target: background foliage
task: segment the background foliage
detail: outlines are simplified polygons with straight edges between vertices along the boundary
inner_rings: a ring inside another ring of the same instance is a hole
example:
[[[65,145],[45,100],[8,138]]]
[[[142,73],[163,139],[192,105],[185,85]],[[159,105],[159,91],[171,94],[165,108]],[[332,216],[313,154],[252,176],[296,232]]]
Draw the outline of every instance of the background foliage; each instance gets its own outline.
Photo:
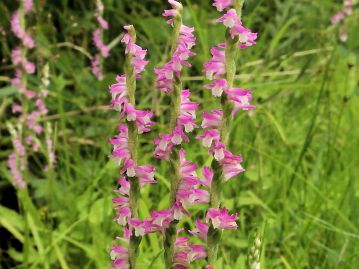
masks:
[[[359,268],[359,189],[358,185],[359,145],[358,97],[359,27],[358,10],[346,21],[349,38],[345,43],[338,41],[338,28],[330,24],[330,17],[343,7],[341,1],[323,0],[247,0],[243,15],[244,24],[259,34],[258,45],[240,52],[236,85],[253,90],[257,109],[251,114],[242,113],[233,122],[231,136],[231,150],[242,153],[247,171],[226,184],[224,190],[224,205],[240,215],[240,230],[226,231],[223,236],[217,268],[245,268],[249,237],[256,228],[264,226],[262,268]],[[108,158],[110,147],[107,141],[116,131],[116,114],[105,107],[109,102],[108,86],[123,69],[123,48],[118,44],[111,52],[111,57],[105,60],[105,79],[99,82],[90,72],[88,55],[96,52],[91,40],[91,32],[97,26],[93,14],[95,7],[94,1],[36,1],[36,12],[29,17],[30,30],[36,37],[37,46],[29,57],[39,65],[48,61],[51,72],[51,91],[46,103],[51,113],[44,119],[55,124],[57,166],[54,178],[55,188],[50,202],[46,197],[46,187],[41,156],[34,154],[27,179],[31,200],[36,206],[27,218],[17,202],[22,197],[11,185],[6,160],[12,146],[4,121],[15,121],[10,112],[10,105],[17,97],[16,91],[9,86],[8,78],[14,74],[10,61],[10,50],[18,41],[10,34],[9,23],[11,14],[18,6],[17,1],[1,0],[0,5],[0,24],[3,31],[0,35],[0,203],[0,268],[22,268],[23,253],[29,257],[31,268],[107,268],[109,260],[108,249],[120,229],[112,220],[114,213],[111,202],[118,172],[116,164]],[[154,135],[166,129],[163,123],[170,108],[164,95],[154,89],[153,67],[162,65],[168,58],[170,30],[161,14],[167,3],[159,0],[105,0],[105,18],[109,21],[110,30],[105,32],[105,40],[109,43],[121,34],[123,24],[134,24],[138,32],[138,43],[149,51],[150,63],[144,76],[140,81],[137,99],[140,107],[154,109],[157,124],[150,134],[141,137],[142,144],[140,162],[156,164],[158,184],[141,190],[140,215],[146,218],[151,210],[167,208],[169,184],[171,177],[167,163],[155,160],[152,156]],[[193,96],[207,111],[219,104],[203,87],[202,64],[209,56],[209,47],[223,41],[223,28],[212,23],[219,13],[205,0],[185,0],[185,24],[195,26],[198,42],[195,50],[198,55],[192,62],[194,66],[186,76],[185,86],[193,90]],[[141,242],[140,268],[162,268],[161,242],[158,235],[150,235]],[[202,165],[210,163],[206,150],[196,141],[186,146],[188,157]],[[31,82],[32,88],[40,84],[40,78],[32,75]],[[204,208],[195,207],[192,213],[200,217]],[[185,219],[184,227],[193,227],[193,223]]]

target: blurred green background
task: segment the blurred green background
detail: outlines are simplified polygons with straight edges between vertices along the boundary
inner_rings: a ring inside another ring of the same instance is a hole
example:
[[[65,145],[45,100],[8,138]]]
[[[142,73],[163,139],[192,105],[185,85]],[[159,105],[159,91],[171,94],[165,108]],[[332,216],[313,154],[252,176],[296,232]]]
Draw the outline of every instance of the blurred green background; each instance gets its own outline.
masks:
[[[240,112],[231,125],[230,150],[243,155],[246,172],[229,181],[223,189],[223,205],[240,215],[239,230],[224,232],[219,253],[218,268],[245,268],[251,234],[258,228],[263,232],[262,268],[359,268],[359,118],[359,19],[358,4],[354,5],[354,12],[342,24],[348,34],[348,41],[339,41],[340,26],[331,24],[330,18],[342,8],[342,1],[324,0],[247,0],[243,12],[244,25],[259,33],[258,45],[240,51],[235,85],[253,90],[253,103],[258,108],[250,113]],[[89,56],[96,53],[91,34],[97,25],[94,15],[96,1],[42,0],[35,1],[36,12],[27,17],[28,30],[36,39],[37,47],[29,52],[28,58],[41,67],[45,63],[49,64],[51,77],[50,94],[46,101],[50,113],[42,119],[54,126],[57,163],[53,180],[55,187],[50,204],[46,194],[46,178],[43,168],[44,158],[39,154],[32,154],[26,179],[34,209],[29,213],[21,211],[18,200],[22,198],[11,185],[7,162],[7,157],[12,148],[5,121],[17,122],[9,107],[19,96],[9,82],[14,72],[10,59],[10,51],[19,42],[10,31],[10,16],[18,6],[18,1],[0,0],[0,203],[0,268],[107,268],[109,261],[108,249],[122,228],[112,221],[114,214],[111,203],[118,173],[118,166],[108,157],[111,150],[107,139],[117,133],[117,113],[106,108],[110,100],[108,87],[123,70],[124,51],[120,44],[114,47],[109,58],[104,61],[104,79],[100,82],[91,73]],[[137,30],[139,44],[148,50],[149,64],[143,77],[138,83],[137,101],[139,107],[153,109],[156,123],[151,133],[141,136],[140,163],[156,165],[157,184],[141,189],[140,217],[148,217],[151,210],[167,208],[170,173],[168,163],[152,158],[153,145],[151,141],[157,133],[166,131],[164,123],[170,109],[168,98],[155,89],[153,68],[160,66],[168,60],[171,30],[160,13],[168,6],[166,1],[104,0],[105,9],[104,16],[111,28],[104,32],[105,43],[109,43],[120,36],[124,24],[133,24]],[[184,73],[184,86],[192,90],[192,99],[200,103],[202,109],[218,108],[219,102],[203,86],[206,82],[202,76],[202,65],[210,56],[208,49],[224,40],[224,28],[212,22],[220,15],[208,0],[184,0],[184,24],[195,26],[197,43],[191,69]],[[163,268],[161,239],[158,234],[144,237],[140,247],[139,268]],[[187,158],[198,162],[200,167],[211,163],[206,151],[192,135],[192,143],[185,145]],[[41,81],[40,74],[29,76],[29,87],[36,89]],[[206,206],[191,207],[192,216],[203,217]],[[186,229],[193,228],[193,221],[185,219],[181,222]],[[34,214],[42,224],[30,221],[26,214]],[[23,266],[24,252],[30,262],[27,267]],[[202,262],[192,264],[193,268],[201,268]]]

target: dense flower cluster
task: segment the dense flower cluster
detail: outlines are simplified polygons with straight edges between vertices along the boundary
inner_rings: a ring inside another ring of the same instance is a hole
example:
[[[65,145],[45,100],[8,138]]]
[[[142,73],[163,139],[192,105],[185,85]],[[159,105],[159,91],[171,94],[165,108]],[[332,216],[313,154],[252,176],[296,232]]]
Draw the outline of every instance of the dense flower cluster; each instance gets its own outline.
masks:
[[[157,74],[157,80],[158,84],[157,88],[164,91],[168,93],[172,91],[174,78],[175,76],[179,77],[182,67],[191,67],[191,64],[187,60],[196,54],[190,50],[195,44],[196,39],[193,33],[195,28],[186,26],[181,23],[179,30],[179,35],[176,41],[177,41],[176,47],[174,51],[170,60],[161,68],[155,69],[155,73]],[[168,2],[172,5],[172,9],[164,11],[163,15],[164,17],[173,17],[166,22],[174,27],[174,21],[181,16],[180,13],[182,9],[182,5],[178,2],[170,0]]]
[[[152,112],[135,109],[133,87],[135,87],[134,80],[139,78],[148,62],[145,58],[147,51],[134,43],[134,26],[125,26],[126,33],[121,41],[125,46],[126,59],[124,75],[118,75],[114,84],[108,88],[112,97],[111,107],[119,112],[119,118],[126,120],[128,124],[119,124],[118,134],[110,139],[110,143],[113,147],[112,156],[121,166],[118,182],[119,187],[115,192],[119,195],[112,200],[117,213],[114,221],[124,227],[124,236],[118,238],[126,245],[130,244],[130,250],[122,244],[115,245],[110,249],[113,268],[130,268],[132,250],[130,242],[135,238],[158,232],[164,236],[164,243],[169,249],[165,249],[165,258],[166,268],[188,268],[194,260],[210,257],[210,249],[204,245],[192,244],[189,236],[179,235],[183,230],[177,228],[177,224],[184,216],[191,217],[187,207],[200,203],[211,204],[214,182],[219,173],[208,167],[202,168],[202,177],[197,175],[198,165],[186,158],[184,149],[180,146],[183,141],[189,142],[188,134],[198,127],[196,123],[196,114],[199,104],[190,100],[191,93],[189,89],[182,89],[181,72],[183,67],[191,67],[188,58],[195,55],[190,49],[195,45],[194,28],[182,25],[182,4],[174,0],[168,0],[172,8],[164,11],[163,16],[168,18],[167,23],[174,27],[171,59],[162,67],[154,70],[157,77],[157,88],[171,94],[172,102],[170,133],[160,135],[154,141],[154,156],[159,159],[170,160],[173,176],[170,189],[170,206],[166,209],[152,211],[148,218],[140,219],[133,211],[132,204],[138,201],[133,201],[132,192],[134,177],[140,187],[154,183],[154,166],[139,166],[134,157],[133,129],[140,133],[150,132]],[[242,159],[241,155],[235,155],[228,150],[222,140],[221,131],[224,116],[229,117],[221,110],[217,109],[209,112],[203,112],[203,119],[201,125],[203,132],[197,136],[221,168],[222,181],[227,181],[245,170],[241,167]],[[223,43],[211,49],[212,59],[204,64],[204,72],[211,83],[205,86],[217,97],[224,95],[232,105],[230,111],[233,115],[240,110],[247,110],[255,108],[250,103],[252,96],[249,90],[232,87],[232,82],[227,81],[227,44]],[[201,239],[205,245],[209,243],[210,229],[218,231],[237,228],[237,216],[229,214],[228,209],[216,207],[209,207],[204,223],[197,219],[196,225],[189,233]],[[246,48],[256,43],[257,34],[244,27],[235,9],[228,9],[217,21],[229,28],[229,37],[236,45],[234,49]],[[220,12],[232,6],[232,0],[214,0],[213,4]],[[213,263],[204,268],[213,269]]]
[[[190,67],[191,65],[187,60],[196,54],[190,50],[195,45],[196,39],[193,34],[194,28],[183,25],[181,19],[182,4],[176,1],[168,0],[172,7],[172,9],[164,11],[163,16],[172,18],[166,22],[179,30],[179,35],[174,37],[174,51],[170,60],[162,67],[158,69],[155,69],[158,84],[157,88],[169,93],[173,92],[174,87],[181,87],[181,84],[175,81],[180,79],[182,67]],[[185,134],[191,132],[198,126],[195,123],[196,116],[195,111],[200,105],[189,100],[191,93],[189,89],[184,89],[180,91],[180,104],[175,104],[175,111],[177,108],[177,119],[174,120],[171,133],[159,135],[159,138],[154,141],[156,148],[154,152],[155,157],[159,159],[168,159],[174,147],[181,144],[184,141],[188,142],[190,138]]]
[[[331,21],[333,25],[339,24],[342,22],[349,16],[353,13],[353,0],[343,0],[343,8],[331,18]],[[342,23],[340,29],[340,33],[339,37],[342,42],[346,42],[348,38],[348,35],[346,29],[347,26],[346,25]]]
[[[104,43],[102,39],[102,34],[103,30],[108,30],[109,27],[107,22],[102,16],[104,8],[103,4],[101,0],[97,0],[97,9],[94,15],[99,25],[92,33],[92,36],[93,42],[95,46],[98,50],[99,52],[93,56],[91,66],[92,73],[99,79],[102,80],[103,78],[103,74],[101,68],[101,57],[105,58],[109,57],[110,53],[110,48],[106,45]]]
[[[176,121],[176,125],[170,134],[162,134],[159,138],[154,140],[156,147],[154,153],[156,158],[161,159],[168,159],[171,153],[174,146],[179,145],[184,141],[188,142],[190,138],[185,134],[191,132],[198,126],[195,123],[196,116],[195,112],[199,106],[199,104],[191,101],[189,99],[191,93],[190,90],[181,90],[180,109],[178,117]]]
[[[117,212],[115,221],[124,227],[124,236],[121,240],[128,243],[132,236],[141,236],[145,233],[140,229],[145,225],[132,215],[130,203],[130,190],[131,186],[130,179],[137,178],[141,188],[148,184],[156,183],[154,176],[155,167],[151,166],[142,166],[137,164],[133,157],[135,153],[130,145],[133,134],[130,134],[128,124],[132,121],[137,128],[139,134],[150,131],[152,112],[139,110],[135,108],[135,104],[130,103],[129,92],[129,82],[133,79],[140,77],[139,73],[143,71],[148,62],[144,60],[147,52],[135,43],[131,31],[132,26],[125,26],[126,33],[121,41],[125,44],[127,57],[131,59],[131,67],[136,74],[136,77],[130,77],[126,74],[117,76],[116,80],[117,82],[109,87],[109,91],[112,97],[111,106],[120,113],[119,119],[125,119],[127,124],[120,124],[118,128],[119,134],[110,139],[110,142],[113,146],[112,156],[121,166],[120,173],[121,175],[118,181],[119,187],[116,191],[120,196],[113,199],[113,204]],[[127,247],[116,245],[111,248],[112,268],[129,268],[129,256]]]
[[[204,130],[197,138],[202,141],[203,146],[209,148],[208,152],[213,155],[214,159],[221,167],[222,172],[219,178],[214,179],[214,172],[207,167],[203,172],[207,182],[206,185],[210,188],[210,192],[220,192],[220,189],[213,190],[210,182],[221,180],[226,181],[245,171],[241,165],[242,161],[241,155],[235,155],[228,150],[221,137],[228,126],[223,126],[228,123],[228,108],[233,116],[240,110],[249,110],[255,108],[250,103],[252,95],[250,90],[233,87],[234,72],[231,66],[227,61],[234,61],[233,56],[233,52],[237,47],[241,49],[254,45],[258,35],[242,25],[242,22],[235,9],[231,7],[234,1],[228,0],[214,0],[213,6],[224,14],[216,21],[222,23],[229,31],[229,35],[226,42],[213,47],[211,51],[212,58],[204,64],[204,73],[211,82],[204,87],[210,89],[214,97],[222,97],[222,100],[227,100],[222,105],[223,110],[213,110],[209,112],[203,112],[203,118],[201,126]],[[196,227],[190,232],[205,241],[207,241],[207,235],[210,225],[215,229],[237,229],[236,220],[239,218],[235,215],[229,215],[227,208],[217,208],[219,204],[211,201],[211,206],[215,206],[208,210],[206,217],[206,224],[197,219]],[[213,256],[216,253],[209,253],[208,259],[211,264],[205,268],[213,268]],[[226,72],[231,72],[230,77]],[[217,194],[213,193],[211,194],[217,196]],[[223,113],[227,110],[226,115]]]
[[[226,43],[222,43],[211,49],[212,58],[204,64],[204,72],[207,78],[213,82],[204,87],[211,90],[213,96],[218,97],[225,93],[227,97],[233,104],[233,115],[239,110],[247,110],[255,108],[250,103],[252,96],[251,91],[244,89],[228,87],[228,83],[224,76],[226,73]],[[225,178],[228,179],[245,170],[240,165],[242,159],[240,155],[236,156],[229,152],[221,141],[220,133],[218,129],[220,127],[223,114],[222,110],[215,110],[208,113],[203,113],[203,121],[201,127],[205,129],[202,134],[196,137],[201,140],[203,145],[209,148],[209,153],[213,154],[215,159],[221,163],[225,172]],[[238,17],[235,9],[230,9],[216,21],[223,23],[226,27],[230,29],[230,34],[232,39],[238,38],[238,43],[240,48],[245,48],[254,44],[258,34],[252,32],[243,26],[240,18]],[[232,5],[231,1],[214,1],[214,4],[220,12]]]
[[[38,91],[31,89],[26,76],[35,73],[36,69],[35,64],[26,58],[26,51],[35,47],[35,42],[23,27],[25,26],[25,16],[33,11],[33,0],[23,0],[21,4],[23,8],[15,11],[12,16],[11,23],[11,29],[14,35],[20,39],[21,44],[11,51],[11,60],[15,68],[15,75],[11,80],[12,85],[19,91],[19,101],[12,103],[12,112],[19,115],[19,125],[10,127],[13,139],[14,153],[10,154],[8,158],[8,165],[13,177],[14,185],[22,188],[26,185],[22,177],[22,172],[25,168],[26,150],[24,145],[28,145],[34,151],[38,151],[40,147],[40,141],[35,137],[44,132],[44,128],[40,121],[41,117],[48,113],[46,106],[44,101],[48,94],[49,78],[49,73],[48,66],[45,66],[42,76],[42,83]],[[47,137],[47,152],[49,156],[49,165],[54,166],[56,157],[53,148],[51,137]],[[22,128],[23,123],[26,129]]]

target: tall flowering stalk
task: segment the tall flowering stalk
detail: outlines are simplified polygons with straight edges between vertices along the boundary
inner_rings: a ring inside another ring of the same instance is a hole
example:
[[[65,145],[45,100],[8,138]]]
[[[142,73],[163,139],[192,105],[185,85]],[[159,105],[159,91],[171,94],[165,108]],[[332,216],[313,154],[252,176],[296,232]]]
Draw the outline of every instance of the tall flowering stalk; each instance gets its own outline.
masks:
[[[92,34],[93,42],[97,49],[98,49],[98,53],[95,54],[92,59],[91,67],[92,73],[100,80],[104,79],[103,78],[102,67],[102,59],[105,58],[109,57],[110,53],[110,48],[106,45],[104,44],[103,39],[103,32],[104,30],[108,30],[109,26],[108,27],[108,22],[103,18],[104,6],[101,0],[97,0],[96,3],[96,11],[94,15],[99,25],[93,32]]]
[[[19,123],[14,126],[8,123],[8,128],[11,134],[14,150],[14,152],[8,156],[8,166],[12,175],[13,183],[15,186],[21,189],[25,188],[26,184],[24,178],[24,174],[27,164],[25,143],[31,145],[34,151],[38,150],[39,145],[31,134],[24,139],[24,135],[25,131],[23,127],[24,124],[31,130],[38,134],[42,131],[42,127],[36,121],[40,112],[27,114],[29,100],[36,98],[37,94],[33,91],[28,89],[26,74],[33,74],[36,68],[35,64],[27,60],[26,56],[28,49],[33,49],[35,45],[35,42],[31,36],[26,31],[26,19],[25,15],[29,14],[32,10],[33,4],[31,0],[21,1],[19,9],[12,14],[11,21],[11,29],[13,33],[20,41],[20,45],[11,51],[11,58],[12,62],[15,67],[15,76],[11,80],[12,85],[19,91],[20,103],[16,103],[12,104],[12,112],[15,114],[20,114]],[[43,104],[39,98],[38,104],[43,108]]]
[[[136,34],[135,29],[131,24],[124,27],[127,32],[124,36],[122,40],[126,47],[125,75],[116,76],[117,83],[110,86],[110,92],[112,96],[111,104],[114,109],[120,112],[119,118],[127,120],[125,124],[120,124],[118,128],[120,134],[110,139],[113,149],[112,156],[123,166],[120,170],[121,176],[118,181],[120,188],[115,191],[122,196],[113,199],[113,203],[117,211],[117,215],[115,219],[119,224],[124,226],[124,237],[121,239],[127,243],[127,247],[116,245],[111,248],[112,268],[136,268],[136,259],[138,255],[138,250],[142,234],[137,230],[133,231],[138,223],[138,206],[140,195],[140,187],[150,183],[154,183],[154,166],[139,166],[137,149],[138,147],[138,134],[150,131],[152,112],[148,111],[136,110],[135,104],[136,79],[141,77],[140,74],[144,69],[148,62],[144,59],[148,52],[136,44]]]
[[[244,0],[214,0],[213,6],[219,11],[224,12],[227,8],[227,11],[216,21],[223,24],[227,28],[225,42],[216,46],[211,49],[212,59],[208,61],[204,64],[204,72],[211,83],[205,86],[212,91],[213,96],[221,98],[221,109],[212,111],[208,113],[203,113],[203,121],[201,127],[205,130],[197,138],[201,140],[203,145],[209,148],[209,152],[214,158],[211,167],[204,170],[204,174],[210,184],[210,200],[209,204],[210,208],[207,213],[206,218],[207,225],[197,221],[197,228],[192,232],[207,241],[208,251],[207,259],[209,264],[208,268],[213,268],[216,260],[222,229],[237,229],[236,220],[239,218],[235,215],[230,215],[227,209],[220,207],[220,200],[222,183],[244,171],[241,165],[242,159],[241,155],[235,155],[227,149],[228,143],[229,127],[232,121],[233,116],[240,110],[247,110],[255,108],[248,103],[252,98],[252,93],[248,90],[234,87],[234,79],[236,71],[236,59],[238,48],[245,48],[254,44],[257,37],[257,33],[253,33],[242,25],[241,16],[241,12]]]
[[[184,250],[183,246],[178,245],[181,240],[177,239],[177,226],[178,222],[183,215],[189,215],[185,207],[192,203],[206,202],[209,198],[208,192],[198,188],[200,184],[196,174],[197,165],[189,161],[185,160],[185,153],[181,146],[183,141],[189,142],[189,137],[185,134],[191,132],[198,126],[195,123],[196,116],[195,112],[199,105],[189,100],[191,93],[189,89],[183,89],[181,78],[181,72],[182,68],[191,66],[187,60],[196,54],[190,50],[195,44],[195,38],[193,34],[194,29],[182,24],[182,4],[173,0],[168,1],[172,8],[164,11],[163,16],[171,18],[166,22],[173,27],[173,33],[171,51],[171,59],[162,67],[155,70],[157,77],[158,88],[171,95],[171,117],[169,125],[171,132],[168,134],[162,134],[159,139],[155,140],[156,149],[154,153],[156,158],[169,160],[172,177],[170,192],[170,209],[161,212],[165,214],[167,224],[164,230],[164,242],[163,240],[165,263],[165,268],[172,268],[175,266],[185,266],[189,264],[188,254],[191,250],[187,248]]]

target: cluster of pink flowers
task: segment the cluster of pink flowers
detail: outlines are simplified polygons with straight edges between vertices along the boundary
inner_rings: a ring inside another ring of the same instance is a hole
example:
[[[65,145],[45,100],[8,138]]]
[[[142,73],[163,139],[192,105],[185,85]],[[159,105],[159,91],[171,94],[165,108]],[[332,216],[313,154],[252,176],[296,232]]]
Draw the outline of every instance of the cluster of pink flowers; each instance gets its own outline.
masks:
[[[191,132],[198,126],[195,123],[196,116],[195,112],[199,105],[198,103],[192,102],[189,98],[191,94],[190,89],[183,89],[180,94],[180,104],[178,113],[178,117],[170,134],[161,134],[159,138],[154,140],[156,147],[154,153],[155,157],[159,159],[168,159],[174,146],[179,145],[184,141],[188,142],[190,138],[185,134]],[[156,80],[158,84],[157,88],[162,90],[167,93],[171,93],[173,89],[175,80],[180,77],[181,71],[183,66],[187,67],[191,67],[191,65],[187,60],[196,54],[190,50],[195,45],[196,39],[193,34],[194,28],[189,27],[182,24],[179,27],[179,34],[176,46],[171,58],[164,66],[158,69],[154,69],[157,76]],[[172,0],[167,1],[171,4],[172,9],[163,11],[163,17],[173,17],[166,22],[173,26],[177,16],[180,16],[180,12],[182,9],[182,4]]]
[[[182,24],[180,27],[179,32],[178,43],[175,50],[172,55],[171,59],[162,67],[154,70],[157,76],[156,80],[158,84],[157,88],[164,91],[168,93],[172,91],[173,87],[173,80],[175,76],[179,77],[183,66],[186,67],[191,67],[191,65],[188,61],[189,57],[191,57],[196,54],[190,50],[195,45],[196,39],[193,34],[194,28],[186,26]],[[182,9],[182,5],[178,2],[172,0],[168,0],[172,7],[172,9],[164,11],[163,16],[168,17],[173,17],[166,22],[173,26],[173,21]]]
[[[141,187],[150,184],[156,183],[154,176],[155,167],[151,166],[140,166],[133,160],[132,153],[130,149],[130,139],[127,124],[120,124],[118,128],[119,134],[109,140],[113,146],[112,157],[119,162],[122,166],[120,170],[121,175],[118,181],[119,187],[116,191],[120,196],[113,199],[113,204],[116,209],[117,213],[115,221],[124,227],[124,237],[120,239],[127,244],[132,236],[142,236],[143,234],[140,227],[144,225],[140,220],[131,216],[130,201],[130,183],[128,179],[136,177],[139,181]],[[111,106],[120,113],[119,120],[124,119],[128,122],[134,122],[138,133],[144,133],[150,131],[152,112],[139,110],[134,107],[130,102],[127,82],[128,78],[124,75],[118,75],[116,79],[117,83],[113,84],[109,88],[112,97]],[[129,33],[131,26],[125,26],[124,28],[127,32],[121,41],[126,47],[126,54],[130,55],[132,60],[131,64],[136,74],[136,78],[140,77],[139,73],[143,71],[148,62],[144,60],[147,51],[135,44],[130,33]],[[128,251],[127,247],[116,245],[111,248],[112,268],[129,268]]]
[[[233,103],[235,108],[233,112],[234,113],[241,109],[244,110],[250,110],[256,107],[249,104],[252,98],[251,90],[236,88],[229,88],[226,80],[221,76],[225,74],[225,49],[224,51],[226,45],[223,43],[211,49],[212,58],[204,64],[204,72],[207,78],[213,81],[204,88],[210,89],[214,97],[220,97],[224,92]]]
[[[174,267],[174,268],[178,269],[182,269],[189,268],[189,265],[196,260],[204,258],[208,255],[207,254],[205,247],[198,245],[190,243],[189,238],[188,236],[177,236],[175,243]],[[177,230],[178,235],[183,230],[181,229]]]
[[[230,87],[226,77],[226,43],[221,43],[211,49],[212,58],[204,64],[204,74],[212,82],[204,87],[210,89],[214,97],[221,97],[224,93],[233,106],[232,115],[236,114],[240,110],[249,110],[255,108],[250,103],[252,95],[250,90]],[[226,181],[245,171],[241,165],[242,159],[241,155],[235,155],[228,150],[222,141],[220,129],[224,127],[222,126],[223,110],[213,110],[209,112],[203,112],[203,120],[201,126],[204,130],[197,138],[202,141],[203,146],[209,148],[209,154],[212,154],[214,158],[222,167],[224,179]],[[255,44],[257,34],[244,27],[235,9],[231,8],[232,1],[228,0],[215,0],[213,4],[218,10],[225,13],[216,21],[229,28],[230,38],[238,42],[239,48],[243,49]],[[207,240],[208,224],[211,223],[214,229],[237,229],[236,220],[239,218],[235,215],[230,215],[227,209],[223,208],[210,208],[207,213],[206,218],[206,224],[197,219],[196,228],[190,232],[205,241]],[[210,186],[213,176],[213,171],[206,167],[203,172],[207,182],[207,186]],[[225,11],[226,8],[230,8],[229,10]]]
[[[40,121],[41,117],[48,113],[44,100],[48,96],[49,76],[48,66],[44,67],[44,72],[40,89],[36,91],[29,89],[31,85],[27,80],[27,75],[35,73],[36,67],[34,63],[26,59],[26,53],[27,49],[34,48],[35,43],[31,36],[21,27],[21,20],[25,21],[25,17],[20,17],[20,15],[24,16],[32,11],[33,5],[33,0],[23,0],[22,5],[24,10],[23,14],[20,10],[15,11],[12,16],[11,25],[12,32],[21,40],[21,45],[12,50],[11,55],[12,62],[15,67],[15,76],[11,79],[11,83],[19,92],[19,101],[12,104],[12,112],[19,115],[19,123],[16,127],[10,126],[10,130],[13,139],[14,153],[10,154],[8,158],[8,165],[13,177],[14,185],[20,188],[25,187],[25,182],[22,178],[22,173],[25,169],[26,159],[26,150],[25,145],[29,146],[34,153],[40,149],[40,140],[36,137],[44,132],[44,128]],[[54,166],[56,157],[53,148],[51,137],[48,136],[46,140],[47,150],[49,157],[49,165]],[[22,104],[26,102],[25,106]]]
[[[24,46],[28,48],[32,48],[35,46],[35,42],[31,36],[22,28],[20,20],[20,14],[19,10],[18,10],[14,12],[11,19],[11,29],[15,36],[19,38]],[[28,8],[32,8],[32,1],[24,1],[27,2],[31,2],[31,5],[28,5]],[[32,9],[27,9],[27,12],[30,12],[31,10]]]
[[[337,24],[338,24],[345,20],[346,17],[350,16],[353,12],[353,0],[344,0],[342,10],[335,14],[331,19],[332,24],[336,25]],[[346,31],[346,25],[344,24],[342,24],[340,28],[340,33],[339,37],[342,42],[346,42],[348,38],[348,35]]]
[[[199,104],[191,101],[189,99],[191,93],[189,89],[181,91],[181,98],[180,111],[178,117],[176,121],[176,125],[173,129],[171,133],[167,134],[161,134],[159,138],[154,140],[154,143],[156,146],[154,153],[155,157],[159,159],[168,159],[171,153],[174,146],[179,145],[184,141],[189,142],[189,137],[185,134],[191,132],[198,126],[195,123],[196,116],[195,112],[199,106]]]
[[[118,181],[119,187],[115,192],[119,195],[112,200],[117,213],[115,218],[116,222],[124,227],[123,231],[124,236],[117,238],[127,245],[131,240],[133,236],[140,237],[157,232],[165,235],[173,229],[174,225],[185,216],[190,217],[188,209],[191,205],[210,203],[212,182],[214,177],[214,171],[208,167],[202,168],[202,177],[197,175],[198,165],[185,157],[185,150],[180,147],[183,141],[189,142],[187,134],[199,127],[195,124],[196,114],[199,104],[190,100],[191,92],[187,89],[181,89],[180,79],[182,67],[190,67],[189,58],[195,54],[190,50],[195,44],[194,29],[180,24],[182,5],[174,0],[167,0],[173,8],[162,13],[164,17],[170,17],[166,22],[178,29],[178,36],[174,38],[177,42],[174,46],[171,59],[162,67],[154,70],[157,75],[157,88],[173,95],[175,100],[172,114],[176,116],[171,119],[171,130],[169,134],[162,134],[154,140],[155,149],[154,154],[155,158],[173,161],[176,171],[171,171],[176,174],[175,184],[171,185],[171,199],[169,208],[160,210],[152,211],[149,217],[144,219],[132,216],[131,197],[131,178],[136,177],[140,186],[155,183],[153,166],[140,166],[132,159],[130,130],[128,124],[120,124],[118,128],[119,134],[109,140],[113,147],[112,155],[121,165],[120,171],[121,175]],[[225,182],[244,171],[241,165],[242,159],[241,155],[235,155],[228,150],[222,141],[220,131],[223,115],[222,110],[213,110],[209,112],[203,112],[203,119],[201,125],[203,132],[197,137],[222,167]],[[233,115],[239,110],[247,110],[255,108],[250,103],[252,96],[249,90],[229,87],[226,78],[226,64],[225,53],[226,45],[223,43],[211,49],[213,58],[204,64],[204,71],[212,83],[205,87],[211,89],[214,96],[219,97],[223,94],[233,103]],[[136,125],[138,133],[148,132],[153,124],[151,120],[152,112],[139,110],[130,101],[129,85],[133,85],[133,78],[128,74],[116,76],[116,83],[110,86],[109,90],[112,96],[111,107],[119,112],[119,118]],[[209,208],[204,222],[197,220],[196,225],[189,233],[199,238],[206,244],[210,225],[215,229],[221,230],[228,229],[236,229],[238,216],[229,214],[227,208]],[[174,247],[173,268],[188,268],[193,261],[207,257],[207,249],[205,245],[191,244],[189,236],[181,236],[182,229],[178,229],[175,241],[166,243]],[[238,41],[238,48],[245,48],[254,44],[257,34],[244,27],[234,9],[229,9],[218,21],[230,29],[231,38]],[[126,47],[125,53],[129,55],[130,63],[135,78],[140,78],[141,74],[148,62],[145,58],[147,51],[133,42],[132,26],[125,26],[126,33],[121,41]],[[130,268],[129,262],[131,255],[127,247],[119,244],[110,248],[113,268]],[[213,4],[220,12],[233,5],[231,0],[215,0]],[[214,269],[209,264],[206,269]]]
[[[92,73],[100,80],[104,79],[103,78],[103,74],[101,68],[101,57],[105,58],[109,57],[110,53],[110,48],[106,45],[104,43],[101,37],[103,30],[108,30],[109,27],[107,22],[102,16],[102,15],[104,8],[103,3],[99,0],[97,2],[97,10],[94,15],[99,25],[99,27],[94,30],[92,34],[93,42],[99,52],[95,55],[93,56],[91,66]]]
[[[213,81],[204,87],[210,89],[214,97],[220,97],[224,92],[234,105],[233,114],[240,110],[247,110],[255,108],[250,103],[252,95],[250,90],[235,88],[229,88],[228,83],[223,76],[226,72],[226,63],[225,54],[226,44],[222,43],[211,49],[212,58],[204,64],[204,72],[207,78]],[[209,148],[209,153],[214,155],[214,158],[223,165],[226,180],[244,171],[240,164],[242,161],[241,155],[235,155],[228,151],[225,146],[221,141],[220,133],[218,129],[220,127],[223,114],[222,110],[214,110],[211,112],[204,112],[201,127],[206,130],[201,134],[196,137],[201,140],[203,145]],[[237,37],[240,48],[245,48],[255,43],[257,34],[252,32],[243,26],[240,18],[238,17],[235,9],[229,9],[224,15],[217,20],[225,25],[230,31],[232,40]],[[218,1],[213,4],[220,12],[226,8],[231,6],[231,1]]]
[[[22,173],[25,169],[25,160],[26,156],[25,148],[21,141],[20,134],[15,129],[11,129],[13,130],[10,130],[12,137],[12,143],[14,147],[14,152],[9,155],[8,158],[8,166],[10,170],[12,176],[12,180],[14,185],[20,188],[25,188],[26,184],[22,176]]]

